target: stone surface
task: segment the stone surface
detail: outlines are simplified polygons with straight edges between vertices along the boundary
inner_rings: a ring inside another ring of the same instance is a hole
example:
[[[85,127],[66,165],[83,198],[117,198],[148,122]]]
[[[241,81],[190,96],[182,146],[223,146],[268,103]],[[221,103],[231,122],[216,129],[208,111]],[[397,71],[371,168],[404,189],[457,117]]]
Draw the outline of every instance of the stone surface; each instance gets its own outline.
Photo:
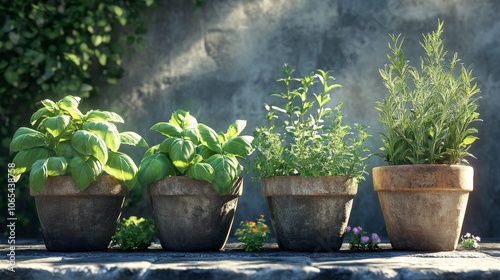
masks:
[[[381,130],[374,104],[388,94],[377,71],[387,63],[388,33],[405,35],[405,54],[413,65],[419,64],[418,57],[424,53],[418,43],[422,34],[436,29],[438,18],[445,21],[443,38],[450,54],[457,52],[465,66],[472,66],[482,93],[479,109],[483,122],[475,124],[479,131],[479,138],[469,151],[478,158],[469,160],[475,171],[474,190],[471,194],[463,228],[482,237],[499,237],[500,225],[497,221],[500,213],[500,175],[498,171],[500,147],[499,135],[500,73],[500,20],[500,0],[473,1],[463,0],[438,1],[434,0],[413,1],[377,0],[370,1],[354,0],[325,1],[319,0],[209,0],[199,11],[195,11],[191,1],[163,1],[159,8],[148,12],[146,26],[149,32],[145,35],[146,49],[128,54],[124,60],[125,75],[111,91],[118,93],[107,104],[101,99],[98,106],[120,113],[126,121],[128,128],[139,132],[152,144],[158,144],[163,136],[148,129],[157,122],[165,121],[176,108],[188,110],[201,121],[218,130],[223,130],[236,119],[248,119],[248,125],[244,133],[251,134],[254,127],[265,123],[264,103],[272,103],[273,99],[267,93],[283,89],[276,83],[283,63],[289,63],[299,75],[309,73],[317,68],[332,69],[337,82],[344,87],[332,92],[332,103],[343,102],[347,123],[357,122],[371,126],[371,152],[376,153],[381,145],[377,132]],[[350,224],[363,226],[384,235],[385,227],[378,200],[369,177],[360,184],[358,194],[354,201]],[[251,173],[245,175],[245,190],[236,215],[236,221],[254,219],[261,214],[268,215],[258,182],[250,182]],[[373,166],[384,165],[382,159],[373,156],[369,161],[369,173]],[[142,214],[151,215],[150,207],[146,202],[142,207]],[[141,214],[137,206],[127,212],[132,215]],[[143,154],[135,154],[134,158],[137,162]],[[140,187],[133,192],[145,192]]]
[[[313,253],[298,253],[278,250],[275,243],[268,244],[259,252],[245,252],[238,247],[240,243],[228,243],[225,251],[198,253],[167,252],[162,250],[159,244],[155,244],[147,250],[141,251],[123,252],[117,249],[100,252],[58,253],[46,251],[43,245],[18,245],[16,249],[15,272],[9,271],[9,261],[0,260],[0,279],[19,279],[200,279],[314,279],[471,279],[500,279],[500,243],[482,243],[482,251],[461,251],[430,253],[426,252],[396,251],[384,242],[381,246],[384,250],[377,252],[350,252],[346,243],[339,252]],[[9,248],[1,244],[0,251],[2,255],[9,253]]]

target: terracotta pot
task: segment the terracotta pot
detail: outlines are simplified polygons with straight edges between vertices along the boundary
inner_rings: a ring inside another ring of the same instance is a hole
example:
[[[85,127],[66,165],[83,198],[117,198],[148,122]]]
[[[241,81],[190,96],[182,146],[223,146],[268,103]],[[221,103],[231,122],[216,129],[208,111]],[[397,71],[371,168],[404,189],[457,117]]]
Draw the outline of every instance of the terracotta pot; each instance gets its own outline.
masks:
[[[30,194],[34,196],[46,248],[51,251],[87,251],[106,250],[110,244],[111,238],[114,233],[121,211],[124,199],[128,192],[122,182],[111,176],[101,176],[91,183],[87,189],[82,192],[79,191],[71,176],[50,176],[37,195],[30,188]]]
[[[451,165],[430,165],[406,165],[377,167],[373,169],[373,180],[374,188],[378,195],[392,247],[398,250],[451,251],[456,249],[460,235],[467,204],[469,194],[473,189],[473,168],[469,166]]]
[[[155,224],[163,250],[178,251],[209,251],[222,249],[225,245],[233,222],[239,196],[241,196],[243,188],[242,178],[238,178],[229,193],[223,196],[218,195],[211,184],[204,181],[191,179],[185,176],[176,176],[163,179],[148,185],[148,193],[150,197]]]
[[[262,195],[266,201],[275,235],[279,246],[283,250],[306,251],[335,251],[340,249],[343,241],[345,228],[347,226],[354,197],[357,193],[357,183],[355,179],[349,177],[337,176],[304,177],[300,176],[276,176],[261,179]]]

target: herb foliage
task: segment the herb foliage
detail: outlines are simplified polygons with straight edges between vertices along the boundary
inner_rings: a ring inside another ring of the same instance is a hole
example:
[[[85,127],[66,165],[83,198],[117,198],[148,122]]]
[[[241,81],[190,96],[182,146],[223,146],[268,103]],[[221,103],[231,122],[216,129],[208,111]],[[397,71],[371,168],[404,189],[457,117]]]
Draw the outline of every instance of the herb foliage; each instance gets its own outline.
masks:
[[[196,118],[184,110],[176,110],[168,122],[159,122],[150,128],[168,137],[163,142],[152,147],[146,152],[139,167],[139,182],[144,186],[170,176],[179,176],[186,175],[193,179],[201,180],[211,183],[218,194],[223,195],[230,191],[235,181],[243,170],[243,166],[239,163],[238,158],[245,158],[252,153],[254,149],[252,145],[253,136],[239,135],[246,126],[246,121],[238,120],[231,124],[225,133],[221,132],[217,133],[211,128],[204,124],[198,122]]]
[[[104,172],[122,181],[130,190],[135,185],[137,168],[133,160],[127,155],[118,151],[121,144],[148,147],[146,141],[137,133],[129,131],[120,133],[114,123],[124,123],[123,119],[116,113],[107,111],[91,110],[84,114],[78,109],[80,98],[69,95],[56,102],[48,99],[41,100],[42,107],[31,116],[31,125],[38,123],[36,130],[22,126],[16,131],[10,144],[10,153],[17,153],[13,160],[15,167],[12,172],[13,175],[20,175],[25,172],[30,172],[29,176],[31,188],[36,192],[41,189],[49,176],[71,175],[80,191],[85,190],[91,182]]]
[[[353,177],[357,179],[363,179],[366,172],[365,154],[368,150],[364,143],[370,136],[366,131],[367,126],[355,124],[353,129],[347,125],[343,124],[342,103],[338,103],[332,108],[327,107],[331,100],[330,91],[341,86],[333,83],[334,79],[327,71],[320,70],[299,78],[292,77],[293,71],[286,63],[282,69],[283,77],[276,81],[283,83],[285,88],[285,92],[272,92],[271,96],[279,98],[280,105],[265,105],[267,112],[267,126],[256,127],[254,142],[257,151],[259,152],[254,161],[253,168],[259,177],[298,175],[305,176],[332,176],[337,175]],[[317,89],[320,93],[312,93]],[[357,138],[353,132],[357,130]]]
[[[387,56],[390,63],[379,71],[389,94],[384,100],[376,103],[376,108],[379,112],[379,120],[384,126],[384,130],[381,134],[383,144],[381,156],[391,165],[412,164],[452,164],[467,163],[465,157],[472,156],[468,151],[471,145],[477,138],[477,128],[470,127],[472,123],[480,120],[477,103],[479,90],[471,71],[460,63],[456,52],[448,62],[446,58],[447,52],[441,37],[443,30],[443,21],[438,21],[437,30],[423,36],[421,45],[425,51],[426,56],[420,58],[420,71],[406,60],[402,48],[404,40],[400,36],[390,35],[393,43],[388,45],[391,52]]]

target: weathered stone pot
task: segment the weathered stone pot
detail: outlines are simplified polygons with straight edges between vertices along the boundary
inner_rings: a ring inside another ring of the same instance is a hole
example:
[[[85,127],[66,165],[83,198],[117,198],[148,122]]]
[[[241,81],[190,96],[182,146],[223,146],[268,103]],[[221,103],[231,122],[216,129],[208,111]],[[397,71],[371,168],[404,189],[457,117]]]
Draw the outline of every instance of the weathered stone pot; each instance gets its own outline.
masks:
[[[34,197],[46,248],[51,251],[89,251],[106,250],[109,246],[117,224],[125,197],[128,193],[122,182],[111,176],[102,175],[90,184],[88,188],[80,192],[71,176],[49,176],[41,190],[36,195],[30,188],[30,193]]]
[[[266,201],[269,212],[270,218],[279,247],[283,250],[304,251],[335,251],[340,249],[344,238],[344,232],[348,222],[354,197],[357,193],[357,181],[353,178],[341,176],[329,176],[309,177],[305,178],[301,176],[276,176],[261,179],[262,195]]]
[[[428,164],[429,165],[403,165],[375,167],[372,174],[374,188],[378,195],[391,244],[394,249],[401,250],[446,251],[455,250],[460,236],[469,194],[473,189],[473,168],[469,166]]]
[[[231,190],[228,194],[221,196],[215,191],[210,183],[199,180],[195,180],[185,176],[176,176],[163,179],[148,185],[148,193],[150,197],[154,219],[158,235],[163,249],[171,251],[210,251],[222,249],[225,245],[231,229],[238,201],[238,197],[242,195],[243,185],[241,177],[236,180]]]

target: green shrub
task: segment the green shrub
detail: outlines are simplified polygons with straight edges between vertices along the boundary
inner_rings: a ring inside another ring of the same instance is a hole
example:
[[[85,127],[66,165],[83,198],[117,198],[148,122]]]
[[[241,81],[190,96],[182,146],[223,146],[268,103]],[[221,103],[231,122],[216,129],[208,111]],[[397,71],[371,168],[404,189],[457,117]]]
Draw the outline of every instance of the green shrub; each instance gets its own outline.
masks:
[[[123,219],[118,225],[115,233],[112,238],[112,245],[119,245],[122,250],[126,250],[137,249],[144,250],[148,248],[155,239],[155,229],[153,220],[149,218],[137,218],[136,216],[132,216],[128,219]]]

